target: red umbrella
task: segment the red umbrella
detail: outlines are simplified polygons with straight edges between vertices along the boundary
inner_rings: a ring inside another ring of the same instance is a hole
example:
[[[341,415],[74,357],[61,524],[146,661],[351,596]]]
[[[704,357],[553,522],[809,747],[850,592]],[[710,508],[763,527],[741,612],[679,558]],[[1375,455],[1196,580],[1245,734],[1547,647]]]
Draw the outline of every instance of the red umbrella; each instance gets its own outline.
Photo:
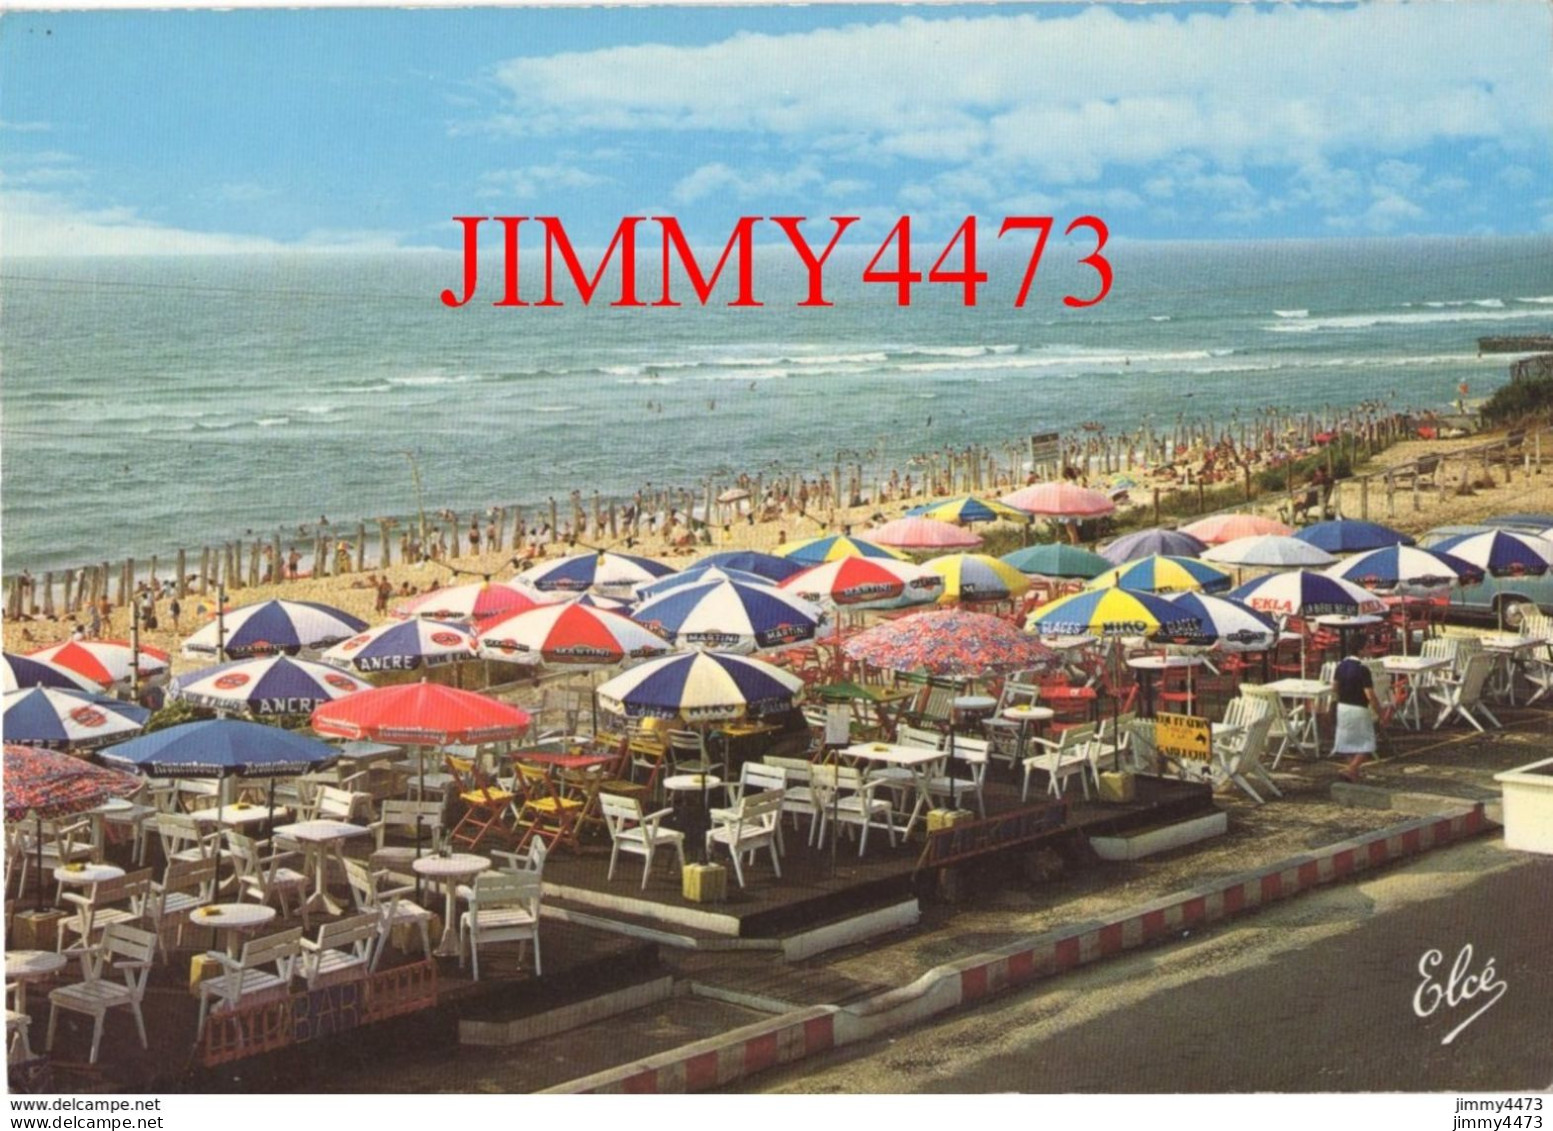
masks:
[[[1004,504],[1033,515],[1041,515],[1064,518],[1084,518],[1112,514],[1116,509],[1116,504],[1106,493],[1085,488],[1066,482],[1048,482],[1025,487],[1000,499]]]
[[[482,743],[520,737],[528,728],[531,717],[525,710],[487,696],[432,683],[422,682],[360,691],[316,708],[310,719],[316,733],[350,739],[423,746]]]
[[[977,547],[983,542],[980,536],[954,524],[920,516],[906,516],[864,532],[864,537],[882,546],[905,550],[950,549]]]

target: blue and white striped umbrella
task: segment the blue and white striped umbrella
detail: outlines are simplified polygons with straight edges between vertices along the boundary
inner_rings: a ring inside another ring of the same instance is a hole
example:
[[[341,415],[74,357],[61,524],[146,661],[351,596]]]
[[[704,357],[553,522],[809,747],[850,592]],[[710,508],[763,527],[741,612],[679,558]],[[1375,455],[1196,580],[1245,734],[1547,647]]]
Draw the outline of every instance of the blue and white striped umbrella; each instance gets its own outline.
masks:
[[[1442,551],[1462,559],[1497,577],[1545,573],[1553,563],[1553,543],[1541,537],[1504,530],[1493,530],[1448,538],[1430,547],[1436,551]]]
[[[586,607],[596,608],[629,616],[634,606],[632,602],[590,593],[566,597],[565,603],[571,603]]]
[[[607,710],[630,717],[683,718],[691,722],[739,719],[788,709],[805,684],[799,677],[751,657],[712,652],[694,652],[652,660],[635,667],[599,686],[597,700]]]
[[[776,587],[776,583],[761,575],[731,568],[712,565],[698,565],[636,587],[635,594],[637,601],[645,601],[677,588],[690,584],[719,581],[735,581],[745,585],[764,586],[770,588]]]
[[[44,660],[6,652],[0,655],[0,691],[7,692],[41,686],[74,690],[90,693],[100,692],[103,687],[85,676]]]
[[[629,600],[636,585],[647,583],[675,572],[672,567],[646,558],[612,552],[587,551],[554,561],[540,562],[517,575],[516,581],[543,592],[581,593],[589,590]]]
[[[322,704],[373,686],[362,679],[324,664],[281,656],[271,656],[232,662],[175,677],[169,685],[168,696],[197,705],[222,710],[239,711],[258,716],[309,714]]]
[[[59,688],[34,687],[4,693],[3,730],[6,743],[62,748],[69,747],[90,748],[114,741],[142,728],[151,715],[149,710],[134,704],[95,694]]]
[[[1225,652],[1260,651],[1271,647],[1278,640],[1279,630],[1271,618],[1229,598],[1198,593],[1167,595],[1166,600],[1197,619],[1204,626],[1201,634],[1184,633],[1170,637],[1170,643],[1200,646],[1216,646]]]
[[[747,585],[732,581],[714,581],[678,587],[638,606],[631,618],[674,642],[678,647],[744,653],[790,645],[814,638],[824,613],[814,604],[794,594],[761,585]]]
[[[1366,552],[1333,565],[1322,572],[1373,590],[1409,592],[1427,592],[1460,583],[1469,583],[1483,579],[1484,569],[1450,553],[1402,545],[1392,545]]]
[[[233,609],[200,629],[185,640],[183,646],[184,655],[216,655],[218,650],[218,631],[224,633],[223,649],[228,659],[280,653],[293,654],[303,648],[322,648],[339,642],[366,630],[366,622],[344,611],[321,603],[277,599]]]
[[[413,619],[380,625],[336,645],[321,654],[324,661],[340,668],[352,668],[360,672],[403,671],[474,659],[476,645],[472,633],[459,624],[428,619]]]
[[[1309,618],[1327,615],[1375,615],[1383,613],[1385,606],[1375,595],[1349,581],[1308,570],[1295,570],[1258,578],[1239,587],[1227,594],[1254,610],[1276,618],[1296,617]]]

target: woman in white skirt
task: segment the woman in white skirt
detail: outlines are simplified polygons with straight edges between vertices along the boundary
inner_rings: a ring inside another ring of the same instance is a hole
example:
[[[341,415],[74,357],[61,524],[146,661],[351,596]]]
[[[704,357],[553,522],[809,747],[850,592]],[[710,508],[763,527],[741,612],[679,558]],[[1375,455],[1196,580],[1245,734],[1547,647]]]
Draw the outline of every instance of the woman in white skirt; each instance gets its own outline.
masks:
[[[1382,713],[1375,693],[1372,673],[1357,659],[1351,656],[1339,663],[1334,673],[1333,688],[1336,704],[1335,738],[1332,753],[1337,756],[1348,755],[1349,760],[1340,775],[1348,782],[1357,782],[1360,768],[1365,761],[1374,756],[1376,749],[1375,721]]]

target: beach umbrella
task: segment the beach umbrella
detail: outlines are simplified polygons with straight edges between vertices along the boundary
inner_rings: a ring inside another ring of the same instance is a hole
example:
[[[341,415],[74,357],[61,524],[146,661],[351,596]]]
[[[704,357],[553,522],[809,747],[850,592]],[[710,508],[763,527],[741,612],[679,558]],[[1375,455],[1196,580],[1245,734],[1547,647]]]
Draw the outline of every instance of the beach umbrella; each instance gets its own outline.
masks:
[[[802,570],[803,564],[777,555],[752,551],[724,551],[702,557],[693,564],[692,569],[708,566],[716,566],[725,570],[736,570],[758,575],[772,582],[779,582]]]
[[[321,663],[299,660],[283,655],[239,660],[176,676],[168,686],[168,697],[211,709],[237,711],[258,716],[306,714],[323,704],[372,686],[356,676]]]
[[[670,643],[635,621],[617,613],[569,602],[535,609],[505,617],[482,628],[476,640],[480,654],[488,658],[523,663],[541,662],[549,665],[608,666],[630,659],[642,659],[669,653]]]
[[[1225,651],[1265,651],[1278,641],[1279,631],[1273,619],[1233,599],[1201,593],[1180,593],[1166,596],[1167,600],[1197,620],[1202,625],[1201,632],[1180,634],[1170,637],[1169,643],[1194,646],[1216,646]]]
[[[1113,564],[1121,564],[1125,562],[1155,555],[1165,555],[1187,557],[1196,556],[1207,548],[1207,542],[1181,531],[1158,528],[1150,528],[1120,537],[1101,549],[1099,554]]]
[[[1078,546],[1060,542],[1028,546],[1001,556],[1000,560],[1025,574],[1054,578],[1092,578],[1109,569],[1113,563],[1100,555]]]
[[[873,626],[855,635],[841,647],[850,658],[887,670],[973,677],[1046,666],[1056,660],[1056,653],[1003,618],[961,609],[927,610]]]
[[[1253,514],[1231,513],[1211,516],[1182,527],[1182,531],[1195,537],[1209,545],[1215,545],[1254,535],[1270,534],[1289,535],[1293,533],[1292,527],[1272,519]]]
[[[485,695],[422,681],[415,683],[368,689],[318,706],[311,715],[311,725],[317,733],[350,739],[419,746],[470,745],[518,738],[526,733],[531,719],[525,710]]]
[[[1308,619],[1326,615],[1378,615],[1384,613],[1384,604],[1370,592],[1348,581],[1321,573],[1301,569],[1257,578],[1233,590],[1229,596],[1255,610],[1278,618],[1297,617]]]
[[[42,822],[85,812],[114,797],[132,792],[138,784],[133,776],[88,762],[81,758],[45,748],[7,743],[3,750],[3,772],[5,819],[9,822],[19,821],[31,814],[35,822],[36,874],[39,878],[37,910],[42,911],[43,841]]]
[[[1001,503],[1027,514],[1063,518],[1084,518],[1101,516],[1113,513],[1117,504],[1105,493],[1066,482],[1049,482],[1027,486],[1002,497]]]
[[[110,798],[132,792],[139,784],[133,776],[89,762],[82,758],[58,751],[8,742],[3,749],[3,788],[6,821],[19,821],[30,814],[40,819],[57,819],[94,808]]]
[[[1267,534],[1242,537],[1213,546],[1201,554],[1201,560],[1229,565],[1283,569],[1319,567],[1329,565],[1336,560],[1333,555],[1314,545],[1288,535]]]
[[[321,648],[338,642],[365,630],[366,622],[346,612],[321,603],[276,599],[226,611],[183,641],[185,655],[216,655],[219,647],[227,659],[278,653],[294,654],[302,648]]]
[[[71,640],[35,650],[27,654],[31,659],[44,661],[75,672],[100,685],[107,685],[130,680],[132,671],[137,669],[141,677],[167,670],[169,659],[167,652],[141,645],[138,649],[138,663],[135,658],[137,650],[128,642],[113,640]]]
[[[1488,531],[1453,536],[1436,543],[1431,549],[1445,552],[1472,564],[1496,577],[1544,574],[1553,562],[1553,543],[1537,536],[1496,529]]]
[[[35,687],[48,687],[95,693],[102,692],[102,681],[96,681],[78,671],[69,669],[38,656],[25,656],[6,652],[0,655],[0,691],[6,692]]]
[[[879,545],[902,550],[929,550],[979,547],[982,542],[981,537],[964,528],[945,522],[921,516],[905,516],[864,532],[867,539]]]
[[[1415,538],[1380,524],[1360,520],[1335,519],[1316,523],[1296,531],[1292,536],[1333,554],[1356,553],[1396,545],[1414,546]]]
[[[960,553],[935,558],[923,564],[944,579],[944,593],[939,599],[940,603],[994,601],[1016,598],[1029,588],[1029,580],[1019,570],[990,555]]]
[[[609,680],[597,689],[597,699],[607,710],[633,718],[684,718],[691,722],[729,721],[787,710],[804,685],[800,678],[752,657],[716,652],[692,652],[646,661]]]
[[[531,595],[514,586],[500,583],[478,582],[440,588],[407,600],[395,609],[395,615],[468,625],[477,625],[495,618],[538,607],[539,602]]]
[[[1151,637],[1158,636],[1169,638],[1201,636],[1205,630],[1200,620],[1187,609],[1175,605],[1164,597],[1145,592],[1112,587],[1085,591],[1058,598],[1032,611],[1026,621],[1026,630],[1045,636]]]
[[[803,565],[811,565],[846,557],[892,558],[898,560],[909,560],[907,555],[872,542],[846,535],[834,534],[788,542],[777,548],[776,554]]]
[[[340,751],[313,738],[281,728],[244,720],[222,718],[194,721],[163,729],[105,749],[100,756],[106,765],[132,769],[152,778],[213,778],[218,782],[217,805],[226,804],[226,779],[236,777],[262,777],[270,779],[269,798],[270,819],[274,817],[274,778],[298,776],[322,767],[337,758]],[[218,841],[216,855],[218,874],[220,867],[220,846]]]
[[[520,573],[515,580],[540,591],[567,594],[590,590],[629,599],[635,586],[675,573],[673,567],[650,559],[608,551],[588,551],[553,561],[540,562]]]
[[[849,608],[897,608],[936,600],[945,587],[942,576],[923,566],[888,559],[866,558],[845,558],[812,567],[784,581],[780,587],[811,601]]]
[[[1447,552],[1402,545],[1391,545],[1371,550],[1338,562],[1324,571],[1327,575],[1343,579],[1372,590],[1411,592],[1427,592],[1460,583],[1466,584],[1481,580],[1484,575],[1483,569]]]
[[[37,746],[90,748],[100,746],[141,729],[152,713],[144,707],[96,694],[61,688],[31,687],[5,693],[3,697],[3,731],[6,742]]]
[[[325,662],[340,668],[352,668],[359,672],[405,671],[474,659],[475,643],[473,634],[461,624],[430,619],[412,619],[379,625],[336,645],[321,654]]]
[[[1233,581],[1229,575],[1197,559],[1156,555],[1117,566],[1096,577],[1086,585],[1087,590],[1113,587],[1157,593],[1172,593],[1202,591],[1211,592],[1228,589]]]
[[[573,604],[584,607],[596,608],[628,615],[634,606],[632,602],[593,593],[568,596],[561,604]]]
[[[700,582],[735,581],[748,585],[775,587],[775,583],[765,576],[751,572],[713,565],[690,567],[684,570],[638,586],[635,590],[635,597],[638,602],[652,598],[679,587]]]
[[[679,587],[639,605],[632,614],[633,619],[674,642],[676,646],[741,653],[791,645],[813,638],[824,615],[818,607],[795,594],[762,585],[747,585],[731,581],[712,581]]]
[[[971,495],[963,495],[920,505],[907,511],[908,516],[919,516],[951,523],[967,523],[1000,521],[1023,522],[1028,518],[1026,513],[994,500],[984,499]]]
[[[105,765],[137,770],[151,777],[295,777],[324,765],[338,756],[339,751],[327,744],[297,732],[246,720],[220,718],[184,723],[116,744],[99,753]]]

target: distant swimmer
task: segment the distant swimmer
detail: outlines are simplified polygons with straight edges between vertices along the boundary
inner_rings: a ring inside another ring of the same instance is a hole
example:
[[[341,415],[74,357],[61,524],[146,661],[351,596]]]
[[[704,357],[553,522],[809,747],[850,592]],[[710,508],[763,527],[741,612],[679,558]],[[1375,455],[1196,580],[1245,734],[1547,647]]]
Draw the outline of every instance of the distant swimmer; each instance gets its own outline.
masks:
[[[709,411],[715,411],[716,407],[716,399],[709,399]]]
[[[933,423],[933,416],[930,414],[927,418],[926,423],[926,427],[931,427]]]
[[[751,381],[749,387],[749,391],[756,391],[758,385],[758,381]]]

